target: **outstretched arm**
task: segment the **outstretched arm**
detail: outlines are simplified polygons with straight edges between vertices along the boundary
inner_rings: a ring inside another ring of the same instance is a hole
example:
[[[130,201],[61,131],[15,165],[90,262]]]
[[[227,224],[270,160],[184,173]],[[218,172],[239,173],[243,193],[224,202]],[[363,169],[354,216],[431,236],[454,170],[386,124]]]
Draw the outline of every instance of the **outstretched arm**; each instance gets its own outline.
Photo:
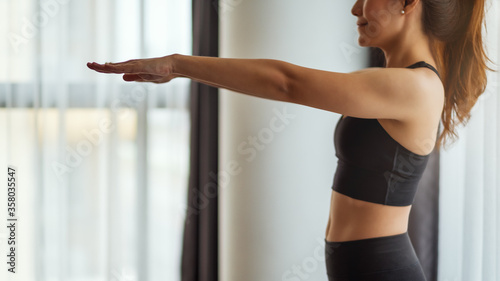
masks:
[[[421,72],[406,68],[385,68],[375,67],[363,69],[349,73],[326,71],[304,67],[278,60],[256,59],[224,59],[208,57],[177,56],[175,65],[174,72],[217,87],[227,88],[235,91],[269,99],[285,101],[360,118],[377,118],[407,121],[429,114],[436,108],[442,108],[442,97],[430,89],[442,87],[441,81],[429,69]]]
[[[370,68],[348,73],[331,72],[303,67],[279,60],[263,59],[239,59],[182,55],[175,54],[159,58],[132,60],[121,63],[103,64],[89,63],[88,67],[97,71],[107,73],[124,73],[123,80],[130,81],[164,83],[176,77],[186,77],[209,85],[263,98],[294,103],[355,117],[392,119],[404,121],[420,116],[428,115],[432,108],[442,109],[442,94],[428,90],[442,86],[441,81],[429,70],[420,70],[405,68]],[[431,87],[429,83],[436,85]]]

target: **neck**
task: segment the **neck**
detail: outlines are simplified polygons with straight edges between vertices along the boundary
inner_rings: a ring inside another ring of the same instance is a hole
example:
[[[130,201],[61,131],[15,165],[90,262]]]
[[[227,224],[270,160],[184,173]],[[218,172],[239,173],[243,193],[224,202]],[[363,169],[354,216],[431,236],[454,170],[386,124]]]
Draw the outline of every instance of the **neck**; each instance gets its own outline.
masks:
[[[386,67],[406,67],[418,61],[424,60],[426,62],[432,65],[436,66],[435,60],[431,50],[430,38],[422,32],[418,30],[411,30],[411,31],[403,33],[396,37],[396,39],[381,47],[381,48],[385,55],[386,61]]]

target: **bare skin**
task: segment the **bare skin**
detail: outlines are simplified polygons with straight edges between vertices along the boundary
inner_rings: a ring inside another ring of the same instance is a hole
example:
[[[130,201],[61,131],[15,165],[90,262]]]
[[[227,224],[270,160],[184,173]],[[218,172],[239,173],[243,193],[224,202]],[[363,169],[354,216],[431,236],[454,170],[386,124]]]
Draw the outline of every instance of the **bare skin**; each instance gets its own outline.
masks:
[[[442,82],[434,72],[427,68],[404,68],[418,61],[424,61],[436,67],[436,62],[430,48],[430,39],[423,33],[421,23],[422,9],[420,0],[357,0],[351,11],[362,25],[359,29],[359,42],[361,46],[377,46],[385,53],[387,68],[368,68],[349,73],[332,72],[307,68],[276,60],[264,59],[235,59],[180,55],[176,54],[157,58],[137,59],[119,63],[87,63],[88,67],[98,72],[122,74],[125,81],[164,83],[178,77],[184,77],[213,86],[252,96],[298,104],[360,118],[376,118],[389,135],[406,148],[415,153],[425,155],[433,151],[438,126],[444,103],[444,90]],[[327,241],[346,241],[399,234],[407,231],[408,221],[411,206],[390,206],[357,200],[338,193],[332,190],[330,210],[325,237]],[[398,13],[402,9],[406,10],[404,14]]]
[[[411,206],[386,206],[379,204],[354,199],[332,190],[329,220],[327,226],[325,237],[327,241],[347,241],[386,236],[403,233],[407,231],[408,223],[408,217],[410,212]]]

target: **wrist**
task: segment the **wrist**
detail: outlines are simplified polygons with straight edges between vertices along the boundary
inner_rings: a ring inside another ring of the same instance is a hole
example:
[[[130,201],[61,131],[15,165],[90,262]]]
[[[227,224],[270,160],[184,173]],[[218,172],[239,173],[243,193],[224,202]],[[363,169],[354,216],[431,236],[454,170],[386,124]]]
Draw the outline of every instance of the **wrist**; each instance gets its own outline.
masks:
[[[181,60],[183,55],[175,53],[169,56],[170,58],[169,68],[170,73],[178,77],[182,76],[182,74],[180,72],[179,65],[180,67],[180,60]]]

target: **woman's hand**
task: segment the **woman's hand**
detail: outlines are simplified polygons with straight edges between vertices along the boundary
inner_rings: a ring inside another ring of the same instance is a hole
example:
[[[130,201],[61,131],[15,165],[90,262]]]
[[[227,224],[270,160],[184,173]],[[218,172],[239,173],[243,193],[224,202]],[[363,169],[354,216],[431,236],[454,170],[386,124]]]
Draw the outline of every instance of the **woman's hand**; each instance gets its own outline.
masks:
[[[174,74],[174,62],[173,55],[163,57],[144,59],[135,59],[123,62],[99,64],[94,62],[86,64],[91,69],[103,73],[108,73],[123,74],[123,79],[126,81],[147,82],[160,83],[165,83],[176,77],[181,77],[178,75]]]

